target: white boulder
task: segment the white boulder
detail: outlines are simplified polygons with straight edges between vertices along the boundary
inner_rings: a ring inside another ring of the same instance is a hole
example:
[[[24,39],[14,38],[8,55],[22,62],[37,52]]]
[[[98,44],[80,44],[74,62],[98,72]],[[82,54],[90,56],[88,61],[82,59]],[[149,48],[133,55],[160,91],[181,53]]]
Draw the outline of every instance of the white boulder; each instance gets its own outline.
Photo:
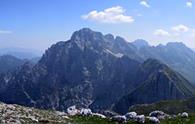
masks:
[[[92,115],[92,113],[91,109],[82,108],[80,111],[80,114],[85,116],[90,115]]]
[[[72,116],[77,115],[81,112],[76,108],[75,104],[74,106],[72,106],[68,108],[67,107],[67,111],[68,115]]]
[[[155,117],[159,119],[163,119],[168,118],[169,115],[168,115],[162,111],[159,111],[157,110],[152,112],[148,115],[151,117]]]
[[[136,118],[135,122],[136,120],[137,122],[142,124],[145,123],[145,116],[143,115],[137,115]]]
[[[187,112],[183,112],[181,115],[182,118],[188,118],[188,116],[189,116]]]
[[[135,120],[137,115],[137,113],[135,112],[129,112],[125,114],[125,116],[127,119],[128,120]]]
[[[154,117],[148,117],[149,121],[150,122],[155,124],[159,124],[160,122],[158,118]]]

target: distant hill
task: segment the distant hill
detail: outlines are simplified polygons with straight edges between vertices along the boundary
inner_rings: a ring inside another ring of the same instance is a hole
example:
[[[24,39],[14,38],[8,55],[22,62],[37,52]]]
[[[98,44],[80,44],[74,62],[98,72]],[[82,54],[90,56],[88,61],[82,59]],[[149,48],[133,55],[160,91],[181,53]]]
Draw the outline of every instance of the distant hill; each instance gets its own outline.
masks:
[[[150,46],[147,41],[146,41],[142,39],[138,39],[132,42],[131,43],[137,47],[139,49],[143,47],[149,47]]]
[[[171,42],[166,45],[159,45],[155,47],[156,46],[149,46],[141,47],[138,51],[139,55],[145,60],[146,60],[149,58],[153,58],[157,59],[166,64],[173,69],[181,74],[193,84],[195,85],[195,75],[194,77],[195,69],[195,52],[194,52],[189,48],[182,43],[176,42]]]
[[[19,59],[11,55],[2,55],[4,56],[0,56],[0,73],[5,73],[9,71],[13,71],[17,69],[16,68],[22,65],[27,61],[25,60]]]
[[[0,55],[11,55],[16,57],[20,59],[32,59],[33,58],[42,56],[42,52],[37,50],[28,49],[22,48],[1,48],[0,51]]]
[[[38,63],[38,61],[42,58],[40,57],[36,57],[29,60],[29,61],[33,63],[34,64]]]

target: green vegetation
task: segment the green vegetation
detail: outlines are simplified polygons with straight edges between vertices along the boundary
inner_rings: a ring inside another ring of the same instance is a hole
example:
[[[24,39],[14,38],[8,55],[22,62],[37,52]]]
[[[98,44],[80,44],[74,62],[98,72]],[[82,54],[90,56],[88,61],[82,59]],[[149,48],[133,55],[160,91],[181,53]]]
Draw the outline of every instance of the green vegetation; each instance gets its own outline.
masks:
[[[73,119],[72,122],[82,124],[117,124],[113,122],[111,122],[111,121],[107,119],[103,119],[96,117],[88,117],[80,116],[76,116],[71,118]]]
[[[155,110],[160,110],[166,113],[171,114],[177,114],[185,111],[191,113],[195,113],[195,98],[189,98],[191,99],[183,100],[177,100],[163,101],[156,103],[151,104],[137,105],[130,107],[129,111],[135,111],[140,114],[144,114],[147,115],[151,112]]]
[[[182,118],[178,117],[174,119],[170,119],[161,121],[161,124],[195,124],[195,114],[192,114],[188,117],[190,118]]]
[[[80,116],[76,116],[72,118],[74,120],[71,122],[79,124],[119,124],[119,123],[112,121],[108,119],[103,119],[96,117],[88,117]],[[137,124],[137,123],[129,121],[127,124]]]
[[[109,121],[111,120],[105,119],[101,119],[94,117],[88,117],[76,116],[78,117],[73,117],[73,121],[74,123],[85,124],[118,124],[120,123]],[[161,124],[195,124],[195,114],[193,114],[188,117],[190,118],[184,118],[178,117],[174,119],[161,120]],[[126,124],[138,124],[135,122],[129,122]],[[153,124],[149,122],[148,121],[147,119],[145,124]]]

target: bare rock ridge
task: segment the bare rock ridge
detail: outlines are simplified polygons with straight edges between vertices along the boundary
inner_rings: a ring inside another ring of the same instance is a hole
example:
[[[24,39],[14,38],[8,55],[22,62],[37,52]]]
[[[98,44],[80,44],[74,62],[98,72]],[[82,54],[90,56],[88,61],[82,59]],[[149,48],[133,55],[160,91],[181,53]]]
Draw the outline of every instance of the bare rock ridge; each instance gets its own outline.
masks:
[[[104,36],[102,33],[93,31],[87,28],[85,28],[78,31],[74,32],[70,40],[64,42],[64,41],[59,42],[51,46],[44,54],[38,63],[34,65],[29,63],[25,64],[9,75],[9,78],[3,78],[7,76],[1,77],[1,84],[5,84],[0,91],[0,101],[7,103],[12,103],[46,109],[64,110],[71,105],[75,105],[83,107],[88,107],[95,111],[99,111],[107,109],[114,109],[119,112],[124,112],[129,109],[120,108],[118,105],[126,105],[123,107],[127,108],[131,105],[143,103],[149,103],[163,100],[174,99],[184,99],[190,97],[194,94],[194,89],[190,82],[181,75],[170,68],[170,67],[155,59],[149,59],[149,57],[145,57],[137,50],[136,46],[119,37],[115,37],[110,34]],[[135,101],[128,102],[133,99]]]

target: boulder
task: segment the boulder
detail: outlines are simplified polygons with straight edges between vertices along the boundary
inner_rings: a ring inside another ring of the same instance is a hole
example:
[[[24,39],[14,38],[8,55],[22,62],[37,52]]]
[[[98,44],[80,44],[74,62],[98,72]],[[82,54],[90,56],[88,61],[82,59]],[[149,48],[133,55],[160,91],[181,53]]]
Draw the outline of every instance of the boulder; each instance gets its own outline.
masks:
[[[148,115],[151,117],[155,117],[162,120],[169,117],[170,116],[162,111],[159,111],[157,110],[152,112]]]
[[[149,122],[156,124],[159,124],[160,122],[160,120],[158,118],[154,117],[148,117]]]
[[[129,112],[125,114],[125,116],[127,119],[128,120],[135,120],[137,115],[137,113],[135,112]]]
[[[174,119],[177,118],[177,115],[172,115],[168,118],[170,119]]]
[[[187,112],[183,112],[181,115],[182,118],[188,118],[188,116],[189,116]]]
[[[68,115],[72,116],[80,114],[80,111],[76,108],[75,104],[74,106],[68,107],[67,110]]]
[[[92,115],[92,113],[91,109],[82,108],[80,111],[80,114],[85,116]]]
[[[117,115],[115,117],[114,115],[111,119],[112,121],[116,121],[120,123],[125,123],[126,121],[126,117],[125,116]]]
[[[141,124],[145,123],[145,116],[143,115],[137,115],[135,121],[136,121]]]

